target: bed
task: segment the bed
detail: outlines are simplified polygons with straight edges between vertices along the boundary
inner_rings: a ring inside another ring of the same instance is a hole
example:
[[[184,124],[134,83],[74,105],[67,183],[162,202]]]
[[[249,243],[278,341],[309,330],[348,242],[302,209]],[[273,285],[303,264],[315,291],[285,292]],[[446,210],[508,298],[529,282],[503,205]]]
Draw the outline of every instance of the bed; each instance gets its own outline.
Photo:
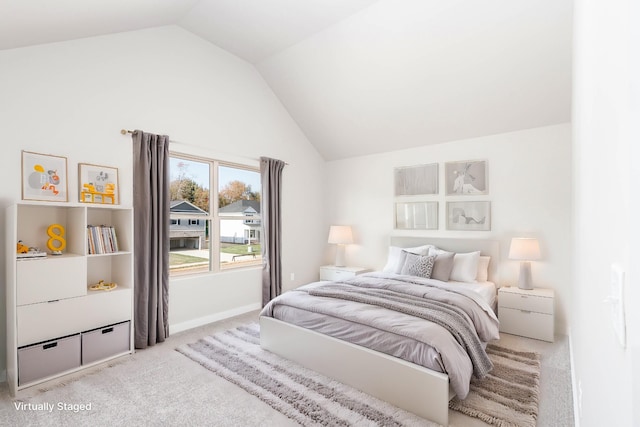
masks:
[[[330,282],[315,282],[281,295],[265,306],[260,317],[262,347],[266,349],[425,418],[448,426],[448,402],[455,395],[466,395],[471,375],[485,375],[491,368],[483,348],[487,342],[498,338],[498,323],[494,313],[496,289],[495,285],[499,251],[498,243],[493,240],[391,237],[388,263],[383,270],[361,275],[344,283]],[[480,282],[473,280],[443,282],[408,274],[406,267],[419,258],[422,263],[428,256],[436,254],[449,252],[459,254],[461,260],[474,252],[491,259]],[[461,323],[455,319],[459,310],[465,311],[459,316],[470,320],[472,332],[461,326],[451,329],[448,323]],[[459,300],[464,307],[459,309],[444,308],[441,315],[437,306]],[[404,272],[395,267],[399,262],[405,266]],[[423,294],[429,294],[430,300],[423,300]],[[408,252],[397,249],[406,248]]]

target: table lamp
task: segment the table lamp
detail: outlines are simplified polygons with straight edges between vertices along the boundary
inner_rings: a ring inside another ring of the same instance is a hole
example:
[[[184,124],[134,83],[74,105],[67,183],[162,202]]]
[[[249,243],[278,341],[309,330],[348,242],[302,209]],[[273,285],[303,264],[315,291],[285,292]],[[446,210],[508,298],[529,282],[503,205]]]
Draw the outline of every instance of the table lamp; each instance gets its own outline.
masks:
[[[340,226],[334,225],[330,227],[328,243],[337,245],[336,249],[336,253],[335,266],[345,266],[345,245],[353,243],[352,231],[350,226]]]
[[[535,238],[513,238],[511,241],[509,255],[509,259],[520,260],[520,267],[518,287],[522,289],[529,290],[533,289],[531,277],[531,266],[530,261],[540,259],[540,252],[538,240]]]

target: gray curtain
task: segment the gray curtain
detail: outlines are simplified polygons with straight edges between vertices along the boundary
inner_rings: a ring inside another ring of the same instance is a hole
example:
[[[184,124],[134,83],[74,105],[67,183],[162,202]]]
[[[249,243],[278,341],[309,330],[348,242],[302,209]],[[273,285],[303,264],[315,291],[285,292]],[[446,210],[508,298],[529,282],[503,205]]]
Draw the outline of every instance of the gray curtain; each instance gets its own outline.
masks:
[[[164,341],[169,332],[168,315],[169,216],[169,137],[150,134],[137,130],[132,133],[133,145],[133,188],[134,210],[134,258],[135,296],[134,317],[135,347],[140,350]]]
[[[282,171],[286,162],[275,159],[260,157],[260,165],[262,190],[261,199],[261,214],[263,227],[262,246],[263,269],[262,274],[262,305],[264,306],[272,299],[282,293],[281,250],[282,245],[281,238],[281,203]]]

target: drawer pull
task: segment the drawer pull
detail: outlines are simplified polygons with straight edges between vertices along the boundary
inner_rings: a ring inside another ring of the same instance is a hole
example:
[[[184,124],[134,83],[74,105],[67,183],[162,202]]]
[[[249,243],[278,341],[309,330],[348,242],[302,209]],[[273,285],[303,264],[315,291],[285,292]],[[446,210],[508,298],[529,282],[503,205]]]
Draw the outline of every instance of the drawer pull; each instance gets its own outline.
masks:
[[[526,295],[520,295],[521,298],[525,298],[525,299],[529,297]]]
[[[48,349],[57,347],[58,343],[56,342],[52,342],[54,343],[51,343],[43,345],[43,350],[47,350]]]
[[[532,312],[528,310],[519,310],[523,313],[525,314],[529,314]]]
[[[110,327],[102,330],[102,334],[105,334],[113,332],[113,327]]]
[[[52,303],[59,302],[59,299],[54,299],[56,300],[50,300],[46,302],[48,303]]]

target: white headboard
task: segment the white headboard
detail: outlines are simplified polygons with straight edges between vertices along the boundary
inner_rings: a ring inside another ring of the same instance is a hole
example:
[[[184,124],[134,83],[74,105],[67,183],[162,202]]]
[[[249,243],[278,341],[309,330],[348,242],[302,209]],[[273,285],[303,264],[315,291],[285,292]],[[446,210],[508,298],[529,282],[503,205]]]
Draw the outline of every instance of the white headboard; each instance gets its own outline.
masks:
[[[491,256],[491,261],[489,265],[488,278],[491,281],[499,285],[498,270],[500,259],[499,241],[495,240],[480,239],[444,238],[401,236],[390,236],[390,245],[400,247],[414,247],[422,245],[430,244],[451,252],[463,253],[476,251],[480,251],[482,255]]]

